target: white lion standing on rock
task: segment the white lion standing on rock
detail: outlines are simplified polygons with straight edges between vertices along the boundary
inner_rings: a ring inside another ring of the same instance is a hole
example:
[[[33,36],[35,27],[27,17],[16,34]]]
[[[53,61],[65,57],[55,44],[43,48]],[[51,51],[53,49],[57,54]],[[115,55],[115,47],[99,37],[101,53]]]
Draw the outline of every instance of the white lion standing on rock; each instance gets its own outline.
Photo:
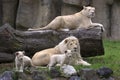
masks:
[[[16,55],[15,60],[16,71],[23,72],[24,68],[27,67],[32,66],[32,61],[30,57],[24,55],[25,51],[19,51],[15,52],[15,57]]]
[[[68,29],[69,30],[83,28],[87,29],[95,27],[99,27],[102,28],[103,32],[104,30],[104,28],[102,24],[98,23],[94,23],[91,21],[91,17],[92,19],[95,15],[95,8],[90,6],[86,7],[85,6],[82,8],[84,9],[79,12],[72,15],[59,16],[57,17],[53,20],[46,26],[41,28],[33,29],[32,29],[31,28],[27,30],[44,30],[50,29],[57,30],[63,30]]]
[[[80,54],[80,47],[79,42],[77,38],[73,36],[69,36],[71,37],[68,37],[63,40],[57,45],[53,48],[46,49],[35,53],[33,57],[32,58],[32,62],[34,66],[39,66],[48,65],[50,61],[50,57],[53,55],[58,54],[65,54],[63,53],[67,50],[72,50],[73,51],[73,55],[75,55],[74,58],[74,59],[71,64],[73,65],[78,64],[89,65],[91,64],[87,63],[89,64],[85,64],[88,62],[85,62],[82,58]]]

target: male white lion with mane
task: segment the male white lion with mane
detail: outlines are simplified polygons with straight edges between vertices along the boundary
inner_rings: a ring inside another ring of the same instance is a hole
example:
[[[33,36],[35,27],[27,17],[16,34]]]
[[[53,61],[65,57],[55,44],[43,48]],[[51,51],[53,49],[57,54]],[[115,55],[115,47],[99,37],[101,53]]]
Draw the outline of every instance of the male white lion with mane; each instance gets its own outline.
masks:
[[[80,12],[70,15],[59,16],[54,19],[46,26],[41,28],[33,29],[29,28],[28,30],[45,30],[49,29],[56,30],[67,30],[65,29],[71,30],[76,29],[83,28],[87,29],[95,27],[101,27],[103,32],[104,30],[105,32],[103,25],[99,23],[93,23],[91,19],[92,18],[95,16],[95,8],[90,6],[86,7],[84,6],[82,10]]]
[[[48,65],[50,61],[50,57],[53,55],[58,54],[65,54],[63,53],[67,50],[72,50],[73,55],[75,55],[74,58],[73,62],[72,60],[71,63],[72,65],[81,64],[86,65],[91,65],[89,63],[87,64],[87,62],[83,60],[80,54],[80,47],[79,42],[77,38],[73,36],[69,36],[71,37],[68,37],[63,40],[57,45],[55,47],[43,50],[35,53],[33,57],[32,58],[32,64],[35,66],[39,66]]]

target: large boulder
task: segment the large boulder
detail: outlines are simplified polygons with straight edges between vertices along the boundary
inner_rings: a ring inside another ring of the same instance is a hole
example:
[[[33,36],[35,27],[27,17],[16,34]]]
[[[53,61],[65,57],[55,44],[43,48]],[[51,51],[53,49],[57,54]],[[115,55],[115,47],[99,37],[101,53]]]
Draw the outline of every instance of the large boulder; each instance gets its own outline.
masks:
[[[96,71],[98,75],[102,78],[108,78],[113,74],[113,70],[107,67],[102,67],[100,68]]]
[[[13,80],[13,74],[15,74],[11,71],[5,71],[4,73],[0,75],[0,80]]]
[[[97,74],[96,75],[96,70],[88,68],[83,68],[85,69],[81,69],[79,73],[79,75],[80,75],[82,80],[101,80]]]
[[[84,68],[80,70],[79,69],[78,73],[81,78],[81,80],[116,80],[112,77],[111,73],[111,69],[107,68],[102,69],[104,68],[102,68],[98,69],[98,70],[93,69],[89,68]],[[102,74],[102,78],[100,74],[99,76],[98,73],[97,75],[99,69],[100,72]],[[110,69],[110,74],[109,72]],[[104,74],[104,78],[103,76]],[[106,75],[107,77],[105,77]],[[108,77],[108,76],[109,76],[110,77]]]
[[[33,31],[21,31],[15,30],[8,24],[6,24],[1,27],[0,28],[0,55],[2,55],[2,57],[0,57],[0,62],[3,62],[10,61],[14,60],[14,55],[13,53],[19,50],[24,50],[26,51],[26,55],[30,56],[34,55],[35,52],[45,49],[53,47],[63,40],[65,38],[72,35],[73,36],[77,37],[80,43],[81,49],[81,55],[84,57],[88,57],[93,56],[102,55],[104,54],[104,50],[102,40],[102,33],[101,29],[93,28],[94,29],[85,30],[87,29],[72,30],[67,32],[61,31],[49,30]],[[8,54],[10,55],[7,55]]]

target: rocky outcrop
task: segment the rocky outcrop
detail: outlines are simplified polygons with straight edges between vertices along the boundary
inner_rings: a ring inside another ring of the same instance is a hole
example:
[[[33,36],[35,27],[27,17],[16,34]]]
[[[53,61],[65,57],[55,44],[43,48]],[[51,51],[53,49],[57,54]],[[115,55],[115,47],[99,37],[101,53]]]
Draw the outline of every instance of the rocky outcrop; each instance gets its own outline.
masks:
[[[110,76],[113,74],[108,72],[113,70],[111,70],[111,69],[106,67],[106,68],[103,69],[105,70],[101,70],[101,74],[105,75],[103,76],[105,77],[101,77],[101,76],[97,74],[97,71],[101,69],[101,68],[97,70],[89,68],[85,68],[81,69],[78,73],[80,76],[82,80],[116,80],[112,77]],[[104,76],[109,75],[107,78]]]
[[[2,25],[5,23],[9,23],[13,27],[20,30],[26,30],[29,28],[34,28],[43,27],[47,25],[50,22],[57,16],[64,15],[72,14],[78,12],[84,7],[81,6],[85,6],[90,5],[95,7],[96,9],[96,15],[94,19],[93,17],[93,22],[95,22],[103,24],[106,30],[106,31],[104,34],[104,36],[110,39],[116,40],[120,40],[120,30],[119,32],[120,26],[120,20],[118,16],[119,16],[120,10],[120,1],[118,0],[1,0],[0,3],[0,25]]]
[[[102,78],[109,78],[113,73],[113,72],[110,68],[104,67],[102,67],[96,71],[98,75]]]
[[[54,69],[57,70],[57,71],[52,72],[48,70],[47,69],[47,68],[43,69],[39,69],[35,70],[35,68],[31,73],[30,71],[21,73],[21,72],[10,71],[6,71],[2,74],[0,76],[0,80],[115,80],[113,77],[109,76],[108,78],[100,77],[100,76],[96,74],[96,70],[88,68],[85,68],[78,71],[77,75],[72,75],[68,77],[65,77],[60,70],[59,72],[58,69]],[[51,75],[52,73],[52,77]],[[60,73],[62,74],[59,74]]]
[[[18,0],[1,0],[1,3],[0,4],[2,4],[1,9],[2,7],[2,24],[8,23],[14,27],[15,28],[16,15],[18,14],[16,14],[17,12]]]
[[[83,6],[88,5],[90,5],[90,0],[61,0],[63,1],[61,11],[61,15],[66,15],[73,14],[80,11],[81,9],[82,11]]]
[[[96,74],[96,70],[88,68],[86,68],[81,70],[80,69],[79,75],[81,75],[81,78],[84,80],[100,80],[98,75]]]
[[[1,27],[0,28],[0,55],[3,57],[0,57],[0,62],[5,62],[14,60],[14,55],[13,53],[19,50],[24,50],[26,51],[26,55],[31,56],[36,52],[41,50],[53,47],[63,40],[65,38],[72,35],[72,36],[76,36],[79,40],[81,48],[81,55],[84,57],[88,57],[93,56],[102,55],[104,54],[104,50],[102,40],[102,33],[101,29],[93,28],[94,29],[85,30],[87,29],[72,30],[67,32],[61,31],[48,30],[34,31],[19,31],[12,28],[9,24],[6,24]]]
[[[119,22],[120,24],[120,18],[119,20],[118,16],[120,12],[120,1],[118,0],[105,0],[107,1],[103,0],[93,0],[92,3],[92,4],[96,9],[96,17],[94,19],[95,22],[98,22],[103,24],[106,30],[106,37],[107,37],[114,40],[120,40],[120,32],[118,30],[120,29],[119,25],[120,26]]]
[[[49,19],[49,15],[50,11],[49,7],[50,3],[49,5],[50,1],[48,0],[19,0],[19,4],[18,9],[16,21],[16,28],[20,30],[24,29],[22,30],[24,30],[28,28],[38,26],[38,25],[41,26],[45,25],[48,21]]]
[[[58,0],[57,1],[55,0],[26,0],[28,1],[24,0],[19,0],[19,5],[17,14],[16,23],[16,28],[20,30],[21,28],[21,30],[23,29],[25,30],[29,28],[35,28],[42,27],[46,25],[53,19],[60,14],[59,10],[60,10],[59,6],[61,6]]]
[[[0,80],[13,80],[13,76],[14,72],[10,71],[6,71],[1,75],[0,76]]]

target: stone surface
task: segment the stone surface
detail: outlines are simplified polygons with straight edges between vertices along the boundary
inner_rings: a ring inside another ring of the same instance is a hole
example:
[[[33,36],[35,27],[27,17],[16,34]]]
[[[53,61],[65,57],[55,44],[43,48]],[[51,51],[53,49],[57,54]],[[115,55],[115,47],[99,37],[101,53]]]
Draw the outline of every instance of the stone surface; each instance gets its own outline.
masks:
[[[58,71],[57,67],[56,69],[54,69],[55,71],[50,72],[52,71],[50,71],[46,68],[42,68],[38,67],[40,68],[38,69],[35,68],[30,71],[19,72],[11,71],[7,71],[3,72],[0,76],[0,80],[115,80],[114,78],[110,76],[109,78],[104,78],[98,77],[97,73],[96,75],[96,70],[88,68],[80,69],[82,70],[78,71],[78,75],[73,75],[69,77],[66,77],[62,74],[57,75],[59,76],[54,76],[54,77],[50,75],[53,74],[51,75],[56,75],[56,71]],[[62,73],[61,71],[60,73]]]
[[[30,56],[34,55],[35,52],[45,49],[53,47],[63,40],[65,38],[72,35],[72,36],[76,36],[79,40],[81,48],[81,55],[84,57],[88,57],[92,56],[103,55],[104,53],[104,49],[102,41],[102,33],[100,29],[96,29],[96,28],[88,30],[84,29],[76,30],[72,30],[67,32],[61,31],[48,30],[40,31],[21,31],[15,30],[8,24],[6,24],[1,27],[0,28],[0,55],[2,55],[10,54],[10,56],[9,55],[6,55],[11,58],[9,59],[8,57],[6,60],[6,56],[1,58],[0,57],[0,62],[5,62],[7,60],[12,61],[14,56],[14,54],[13,53],[19,50],[24,50],[26,51],[26,55]],[[12,54],[13,56],[13,57],[11,57]],[[4,53],[6,54],[3,54]],[[11,59],[12,58],[12,60]]]
[[[0,76],[0,80],[68,80],[66,78],[62,77],[59,75],[60,77],[57,76],[53,78],[54,77],[50,77],[52,76],[48,74],[52,74],[54,73],[52,73],[48,71],[46,70],[48,69],[41,69],[43,70],[37,69],[35,69],[29,72],[26,71],[22,72],[8,71],[3,72]],[[54,74],[55,75],[55,72]]]
[[[72,75],[76,74],[77,72],[73,66],[69,65],[65,65],[61,67],[61,72],[65,75],[63,76],[70,77]]]
[[[83,6],[88,5],[90,5],[90,0],[62,0],[63,2],[61,9],[61,15],[68,15],[73,14],[82,10]]]
[[[0,80],[13,80],[12,76],[13,74],[13,72],[11,71],[6,71],[1,75],[0,76]]]
[[[119,25],[120,21],[120,20],[117,16],[119,15],[120,9],[119,10],[120,6],[120,1],[118,0],[105,0],[107,1],[103,0],[93,0],[92,3],[92,4],[96,9],[96,16],[93,21],[96,22],[102,23],[104,26],[106,30],[105,35],[106,33],[106,37],[107,37],[114,40],[120,40],[120,32],[116,30],[120,30],[120,26],[119,28],[120,24]]]
[[[118,80],[113,78],[114,77],[110,77],[108,78],[104,78],[101,80]]]
[[[72,5],[80,6],[80,5],[82,2],[82,0],[63,0],[63,4],[64,3]]]
[[[47,71],[41,70],[42,71],[35,70],[37,71],[33,71],[32,74],[32,79],[35,80],[49,80],[48,76],[49,76]]]
[[[88,68],[84,68],[78,71],[78,75],[80,76],[81,80],[115,80],[115,78],[113,78],[111,73],[111,69],[109,68],[104,67],[103,69],[103,67],[101,68],[97,70],[94,69]],[[99,71],[97,71],[100,70],[101,74],[105,75],[103,76],[105,77],[102,77],[99,75],[98,74]],[[117,79],[116,78],[116,80],[117,80]]]
[[[24,29],[34,26],[34,24],[36,21],[39,13],[38,10],[39,12],[39,0],[19,0],[19,4],[18,9],[16,21],[16,28],[19,29]]]
[[[100,77],[105,78],[109,78],[113,73],[113,72],[110,68],[106,67],[101,67],[101,68],[97,70],[97,73]]]
[[[20,30],[25,30],[29,28],[36,28],[45,26],[53,19],[61,13],[59,12],[60,8],[59,6],[61,6],[61,5],[59,0],[19,0],[19,4],[17,16],[16,23],[16,28]]]
[[[63,3],[71,5],[80,6],[89,5],[90,4],[90,0],[62,0],[63,2]]]
[[[106,30],[106,31],[104,34],[105,37],[111,39],[116,40],[120,40],[120,23],[119,25],[120,21],[119,17],[120,9],[120,1],[118,0],[0,0],[0,26],[7,22],[12,25],[15,29],[24,30],[25,30],[29,28],[34,28],[43,27],[45,26],[57,16],[63,15],[67,15],[72,14],[78,12],[82,9],[82,6],[85,6],[90,5],[95,7],[96,9],[96,15],[94,19],[93,17],[93,22],[95,22],[103,24]]]
[[[68,79],[71,80],[80,80],[82,79],[78,76],[72,76]]]
[[[14,54],[13,53],[5,52],[1,52],[0,50],[0,63],[2,63],[7,62],[5,63],[10,62],[14,61]],[[1,43],[0,42],[0,44],[1,44]],[[7,47],[6,46],[6,48],[7,48]]]
[[[73,6],[63,3],[61,9],[61,15],[70,15],[78,12],[82,10],[82,7],[81,6],[75,7],[77,6]]]
[[[101,80],[97,74],[96,75],[96,70],[88,68],[84,68],[83,70],[82,68],[78,74],[80,75],[81,79],[82,80]]]
[[[18,3],[19,0],[1,0],[2,2],[2,24],[9,23],[11,25],[13,25],[11,26],[15,28],[15,22],[17,13],[17,9]],[[1,16],[1,15],[0,14],[0,16]]]
[[[51,78],[61,77],[61,73],[59,69],[53,68],[51,68],[49,76],[50,74]]]
[[[120,1],[116,0],[116,2],[114,2],[113,6],[112,4],[111,15],[111,39],[118,40],[120,40],[120,26],[119,28],[120,24],[120,18],[119,20],[118,16],[120,12]],[[119,31],[118,32],[118,30],[119,30]]]
[[[2,0],[0,0],[0,16],[1,14],[0,19],[0,27],[2,24]]]

